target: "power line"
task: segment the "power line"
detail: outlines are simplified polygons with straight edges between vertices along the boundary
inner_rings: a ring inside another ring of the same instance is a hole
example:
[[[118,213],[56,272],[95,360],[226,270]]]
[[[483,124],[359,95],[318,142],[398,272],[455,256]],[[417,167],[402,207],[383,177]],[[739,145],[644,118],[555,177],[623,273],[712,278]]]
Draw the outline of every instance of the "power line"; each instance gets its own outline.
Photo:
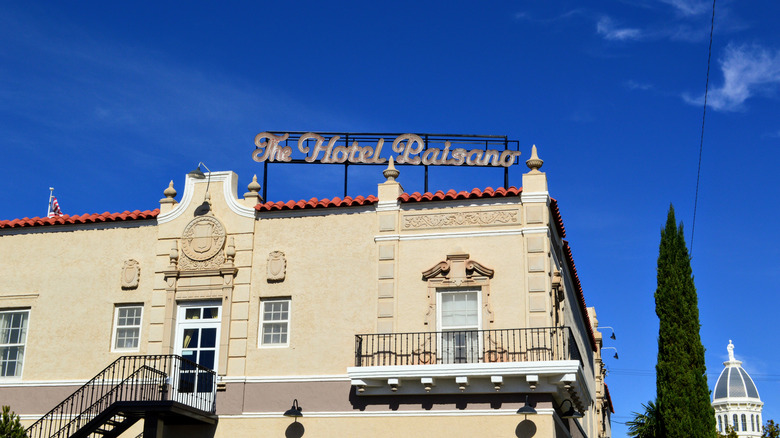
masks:
[[[710,37],[709,42],[707,68],[704,99],[702,123],[700,141],[699,159],[698,161],[696,187],[695,196],[693,218],[691,230],[691,237],[690,252],[692,257],[694,239],[696,214],[697,210],[700,177],[703,145],[706,112],[708,93],[708,87],[711,61],[712,45],[714,28],[715,8],[716,0],[713,0]]]

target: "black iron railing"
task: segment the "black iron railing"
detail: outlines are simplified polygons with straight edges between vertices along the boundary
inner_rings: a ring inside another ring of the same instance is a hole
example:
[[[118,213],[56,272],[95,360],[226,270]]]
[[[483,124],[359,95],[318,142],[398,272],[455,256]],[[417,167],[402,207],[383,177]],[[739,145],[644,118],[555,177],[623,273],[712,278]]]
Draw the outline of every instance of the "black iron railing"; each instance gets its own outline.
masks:
[[[356,334],[355,366],[423,365],[428,364],[518,362],[561,360],[582,360],[579,350],[569,327],[480,330],[460,330],[436,332],[397,333],[377,334]]]
[[[215,413],[216,376],[214,371],[176,355],[147,355],[145,356],[124,356],[119,358],[32,425],[26,431],[29,438],[58,437],[68,437],[89,423],[117,402],[132,402],[175,401],[208,413]]]

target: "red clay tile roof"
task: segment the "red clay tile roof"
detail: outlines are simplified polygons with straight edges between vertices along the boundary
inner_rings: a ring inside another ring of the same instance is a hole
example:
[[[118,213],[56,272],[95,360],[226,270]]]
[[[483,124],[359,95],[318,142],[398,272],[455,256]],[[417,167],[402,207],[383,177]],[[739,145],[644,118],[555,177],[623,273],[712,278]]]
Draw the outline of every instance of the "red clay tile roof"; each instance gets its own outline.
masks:
[[[614,408],[612,403],[611,396],[607,385],[606,383],[604,384],[605,388],[605,395],[609,406],[610,412],[614,414]]]
[[[551,197],[550,207],[552,211],[554,221],[559,234],[562,239],[566,237],[566,233],[561,214],[560,213],[557,200]]]
[[[580,280],[578,276],[576,267],[574,263],[571,248],[567,240],[563,240],[563,247],[568,267],[572,277],[572,281],[574,285],[578,300],[579,307],[583,317],[586,322],[589,321],[588,313]],[[591,344],[592,350],[596,352],[596,341],[591,324],[588,322],[586,325],[587,330]]]
[[[142,211],[136,210],[131,212],[127,211],[120,213],[113,213],[105,212],[101,214],[67,215],[50,218],[46,217],[42,218],[40,217],[6,220],[0,220],[0,228],[12,228],[42,226],[48,226],[72,224],[79,224],[123,221],[145,219],[155,219],[159,213],[159,209]]]
[[[517,196],[522,192],[522,188],[510,187],[507,189],[500,187],[494,190],[490,186],[483,191],[477,188],[472,189],[471,192],[450,190],[446,192],[438,191],[434,193],[428,192],[421,194],[418,191],[411,194],[404,193],[399,196],[400,202],[415,202],[438,201],[464,199],[487,198],[495,198],[502,197]]]
[[[280,201],[276,202],[270,202],[260,203],[255,206],[255,211],[266,211],[291,210],[336,207],[347,207],[368,205],[379,201],[375,196],[371,195],[367,197],[359,196],[353,198],[348,196],[342,199],[337,197],[330,200],[326,198],[321,200],[312,197],[309,201],[301,200],[296,202],[291,200],[285,203]]]

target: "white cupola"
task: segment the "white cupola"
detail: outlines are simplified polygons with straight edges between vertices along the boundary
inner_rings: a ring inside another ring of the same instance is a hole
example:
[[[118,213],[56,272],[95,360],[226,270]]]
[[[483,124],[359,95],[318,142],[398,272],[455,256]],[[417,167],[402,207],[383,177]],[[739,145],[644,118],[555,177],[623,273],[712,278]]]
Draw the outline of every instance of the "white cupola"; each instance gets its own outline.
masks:
[[[715,411],[717,426],[720,433],[725,434],[728,426],[732,427],[740,437],[760,437],[762,428],[761,415],[763,404],[760,399],[757,388],[752,379],[742,366],[742,362],[735,359],[733,344],[730,339],[727,349],[729,360],[723,363],[725,367],[721,373],[715,385],[712,404]]]

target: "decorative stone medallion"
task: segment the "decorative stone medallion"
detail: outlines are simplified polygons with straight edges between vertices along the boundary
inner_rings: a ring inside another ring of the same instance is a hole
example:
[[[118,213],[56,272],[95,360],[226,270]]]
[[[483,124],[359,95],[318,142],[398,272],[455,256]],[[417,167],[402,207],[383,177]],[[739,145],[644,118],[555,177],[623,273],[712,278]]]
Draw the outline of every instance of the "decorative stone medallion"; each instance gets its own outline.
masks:
[[[269,254],[267,261],[267,279],[272,282],[277,281],[282,281],[285,279],[286,271],[286,259],[284,253],[280,251],[274,251]]]
[[[138,287],[139,280],[140,276],[140,263],[133,259],[125,260],[121,274],[121,285],[122,289],[134,289]]]
[[[187,257],[194,261],[204,261],[210,259],[219,253],[225,243],[226,237],[226,233],[224,227],[219,220],[211,216],[201,216],[192,220],[185,228],[182,236],[181,243],[182,250]]]

